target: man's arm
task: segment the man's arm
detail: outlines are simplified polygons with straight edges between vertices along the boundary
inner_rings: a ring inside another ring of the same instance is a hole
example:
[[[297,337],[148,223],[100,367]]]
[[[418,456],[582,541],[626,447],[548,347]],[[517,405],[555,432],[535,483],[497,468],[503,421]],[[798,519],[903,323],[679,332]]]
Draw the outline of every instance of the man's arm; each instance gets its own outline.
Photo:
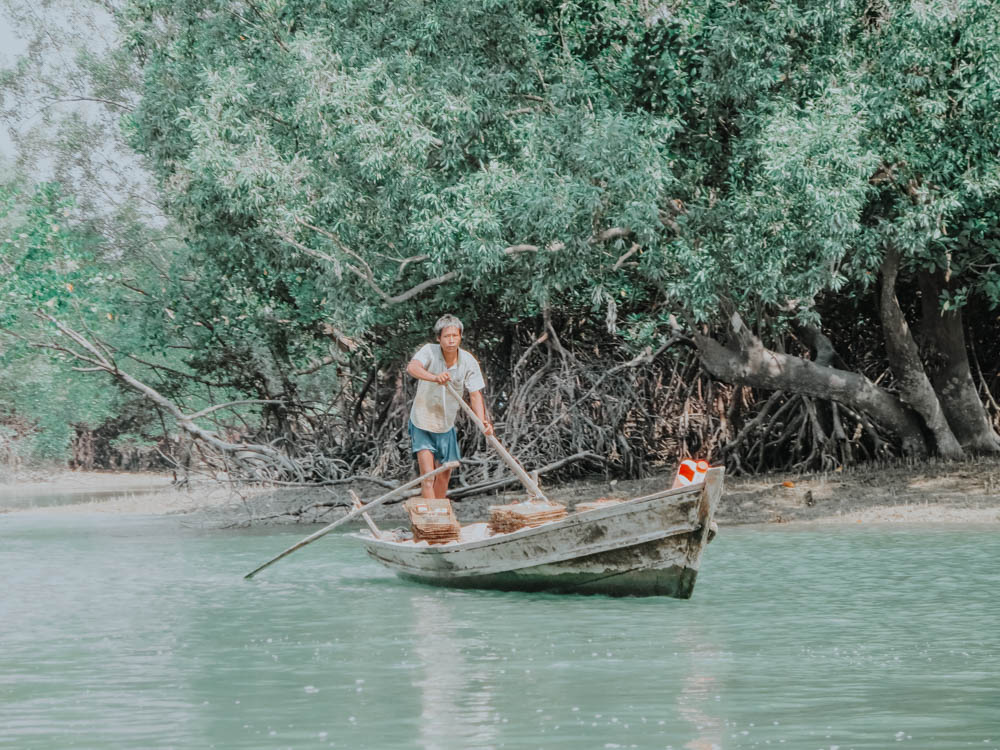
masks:
[[[486,416],[484,398],[483,400],[482,391],[471,391],[469,400],[471,408],[484,425],[486,435],[490,435],[494,434],[493,426]]]
[[[450,375],[447,371],[437,375],[430,373],[418,359],[411,359],[405,371],[414,378],[443,385],[451,379]]]

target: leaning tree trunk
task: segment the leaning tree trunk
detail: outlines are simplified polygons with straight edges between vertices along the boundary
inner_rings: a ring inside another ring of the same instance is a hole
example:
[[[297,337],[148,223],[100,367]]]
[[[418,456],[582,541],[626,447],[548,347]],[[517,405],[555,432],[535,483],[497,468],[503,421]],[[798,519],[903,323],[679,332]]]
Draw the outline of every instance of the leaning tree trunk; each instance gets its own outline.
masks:
[[[939,274],[921,272],[918,276],[922,294],[922,332],[926,341],[925,359],[928,363],[929,376],[951,429],[963,448],[975,453],[1000,453],[1000,438],[993,429],[986,411],[979,397],[971,372],[960,309],[942,310],[939,300],[944,283]]]
[[[904,455],[926,456],[926,448],[920,426],[914,415],[891,394],[877,386],[862,374],[819,364],[799,357],[769,350],[746,327],[738,314],[733,314],[731,321],[731,338],[736,348],[725,346],[709,336],[695,333],[694,338],[702,364],[712,376],[724,382],[800,394],[839,402],[867,415],[897,435]]]
[[[938,452],[942,457],[957,458],[963,456],[963,451],[945,417],[941,404],[925,371],[918,349],[899,303],[895,290],[901,256],[897,248],[889,247],[883,260],[879,307],[885,343],[890,366],[899,386],[902,400],[921,416],[934,438]]]

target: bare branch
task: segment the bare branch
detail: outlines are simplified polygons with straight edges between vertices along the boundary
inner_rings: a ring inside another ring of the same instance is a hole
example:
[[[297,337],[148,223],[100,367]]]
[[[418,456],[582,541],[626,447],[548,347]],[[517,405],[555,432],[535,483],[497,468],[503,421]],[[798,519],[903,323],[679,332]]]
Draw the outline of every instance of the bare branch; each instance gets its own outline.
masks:
[[[79,354],[66,348],[67,352],[80,359],[87,361],[111,371],[115,370],[115,365],[92,343],[76,331],[66,326],[49,314],[36,310],[36,316],[55,325],[58,330],[96,358],[95,360]]]
[[[311,374],[331,364],[342,362],[332,355],[330,355],[306,368],[295,371],[294,375],[299,376]]]
[[[408,264],[412,263],[421,262],[430,258],[427,254],[422,254],[420,255],[412,256],[399,261],[400,265],[399,269],[399,273],[402,274]]]
[[[334,264],[335,268],[343,267],[360,278],[385,302],[391,304],[399,304],[405,302],[430,288],[444,284],[458,277],[457,271],[450,271],[433,278],[428,279],[399,294],[391,295],[378,284],[371,266],[356,252],[348,247],[336,233],[329,231],[300,218],[295,218],[296,223],[320,234],[330,240],[339,249],[359,264],[360,268],[349,263],[344,264],[335,257],[304,245],[285,232],[276,232],[280,238],[307,255]],[[613,226],[588,240],[592,244],[604,242],[630,235],[632,230]],[[519,244],[506,247],[502,252],[508,256],[531,252],[539,252],[541,247],[530,244]],[[404,259],[400,262],[400,272],[410,263],[429,260],[429,256],[425,254]],[[565,249],[565,243],[555,240],[544,249],[550,252],[558,252]]]
[[[547,331],[541,334],[524,352],[515,364],[512,372],[512,376],[515,376],[519,370],[525,363],[533,350],[538,346],[548,340],[549,334]]]
[[[238,405],[249,404],[282,404],[286,402],[279,400],[264,400],[253,399],[249,400],[240,400],[212,406],[195,413],[188,415],[186,419],[194,420],[205,416],[217,410],[228,408]]]
[[[618,258],[612,269],[616,271],[620,269],[626,261],[640,249],[639,243],[634,243],[628,251]]]
[[[364,266],[364,271],[350,264],[345,264],[346,268],[360,278],[384,301],[391,304],[398,304],[408,300],[429,288],[445,283],[456,277],[457,272],[448,272],[438,277],[426,280],[406,291],[396,295],[390,295],[379,286],[369,265],[356,253],[345,246],[336,235],[314,226],[302,220],[296,220],[301,224],[331,239],[344,252]],[[332,256],[312,249],[295,240],[285,233],[279,233],[279,237],[306,254],[334,264],[339,267],[342,263]]]
[[[628,236],[632,234],[632,230],[625,227],[612,227],[589,239],[590,244],[597,244]]]
[[[121,109],[128,112],[133,112],[133,107],[123,103],[96,97],[84,97],[77,97],[49,100],[42,109],[58,104],[80,102],[91,102],[100,103]]]
[[[65,336],[90,355],[60,345],[37,342],[35,346],[64,352],[107,373],[122,384],[146,397],[151,402],[173,416],[180,427],[191,436],[223,454],[241,458],[244,463],[254,458],[271,463],[301,480],[303,476],[302,470],[286,456],[271,446],[252,443],[232,443],[218,437],[214,432],[202,428],[192,421],[197,416],[212,412],[212,408],[191,416],[185,415],[175,403],[150,386],[119,368],[116,363],[105,358],[97,347],[83,335],[47,313],[37,311],[36,316],[52,324]]]
[[[306,255],[335,264],[339,268],[341,264],[339,259],[325,253],[312,249],[297,241],[289,235],[283,232],[277,232],[278,236],[287,243],[295,247]],[[354,269],[356,273],[361,273]]]
[[[228,387],[232,385],[231,383],[204,380],[195,375],[190,374],[162,364],[151,362],[131,353],[124,353],[125,356],[139,363],[158,370],[162,370],[194,381],[208,386],[217,387]],[[185,349],[191,347],[182,347],[174,346],[173,348]]]
[[[451,271],[439,276],[425,281],[400,294],[393,296],[389,296],[376,286],[372,284],[376,291],[385,301],[392,304],[396,304],[404,302],[432,287],[446,283],[457,276],[456,272]]]
[[[106,365],[68,346],[39,341],[33,341],[26,339],[31,347],[39,349],[45,349],[66,354],[78,360],[91,363],[100,370],[107,370]]]

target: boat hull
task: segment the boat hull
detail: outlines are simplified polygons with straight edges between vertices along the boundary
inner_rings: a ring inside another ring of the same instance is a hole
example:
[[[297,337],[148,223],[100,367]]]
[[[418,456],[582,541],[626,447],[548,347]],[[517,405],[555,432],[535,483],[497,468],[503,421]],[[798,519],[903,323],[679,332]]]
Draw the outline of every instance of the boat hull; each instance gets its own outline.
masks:
[[[665,596],[684,599],[690,598],[693,592],[697,571],[692,568],[678,565],[670,565],[665,567],[610,571],[598,574],[576,570],[574,566],[543,566],[484,575],[458,576],[445,579],[408,572],[396,571],[401,578],[426,584],[456,588],[468,588],[510,591],[543,592],[562,594],[599,594],[611,596]]]
[[[722,469],[711,469],[704,485],[659,493],[582,513],[540,526],[471,542],[424,546],[373,538],[365,533],[357,535],[370,555],[405,579],[438,586],[519,591],[688,598],[692,595],[703,549],[708,542],[709,530],[722,488]]]

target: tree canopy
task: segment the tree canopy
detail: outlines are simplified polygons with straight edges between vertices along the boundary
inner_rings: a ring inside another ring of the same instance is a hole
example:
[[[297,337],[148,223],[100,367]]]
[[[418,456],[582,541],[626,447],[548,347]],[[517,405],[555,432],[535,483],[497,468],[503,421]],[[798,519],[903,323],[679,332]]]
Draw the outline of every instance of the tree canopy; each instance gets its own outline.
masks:
[[[166,223],[146,221],[112,280],[130,322],[117,332],[94,332],[153,368],[167,394],[267,400],[255,435],[308,434],[321,452],[349,463],[360,455],[378,472],[402,457],[401,428],[385,428],[406,393],[397,371],[442,311],[461,312],[492,368],[495,409],[520,426],[520,445],[546,459],[585,448],[572,434],[616,459],[681,450],[723,453],[740,468],[751,445],[777,458],[790,440],[802,465],[829,466],[863,454],[998,451],[995,404],[969,356],[964,315],[994,310],[1000,300],[997,198],[1000,134],[996,121],[999,6],[992,2],[724,2],[698,0],[669,6],[640,1],[371,3],[282,0],[124,0],[114,9],[119,39],[99,80],[129,82],[116,122],[147,168]],[[698,437],[664,416],[690,407],[691,379],[702,383]],[[95,257],[112,258],[94,222],[95,239]],[[98,309],[111,297],[92,288],[88,303]],[[156,241],[156,258],[140,247]]]

